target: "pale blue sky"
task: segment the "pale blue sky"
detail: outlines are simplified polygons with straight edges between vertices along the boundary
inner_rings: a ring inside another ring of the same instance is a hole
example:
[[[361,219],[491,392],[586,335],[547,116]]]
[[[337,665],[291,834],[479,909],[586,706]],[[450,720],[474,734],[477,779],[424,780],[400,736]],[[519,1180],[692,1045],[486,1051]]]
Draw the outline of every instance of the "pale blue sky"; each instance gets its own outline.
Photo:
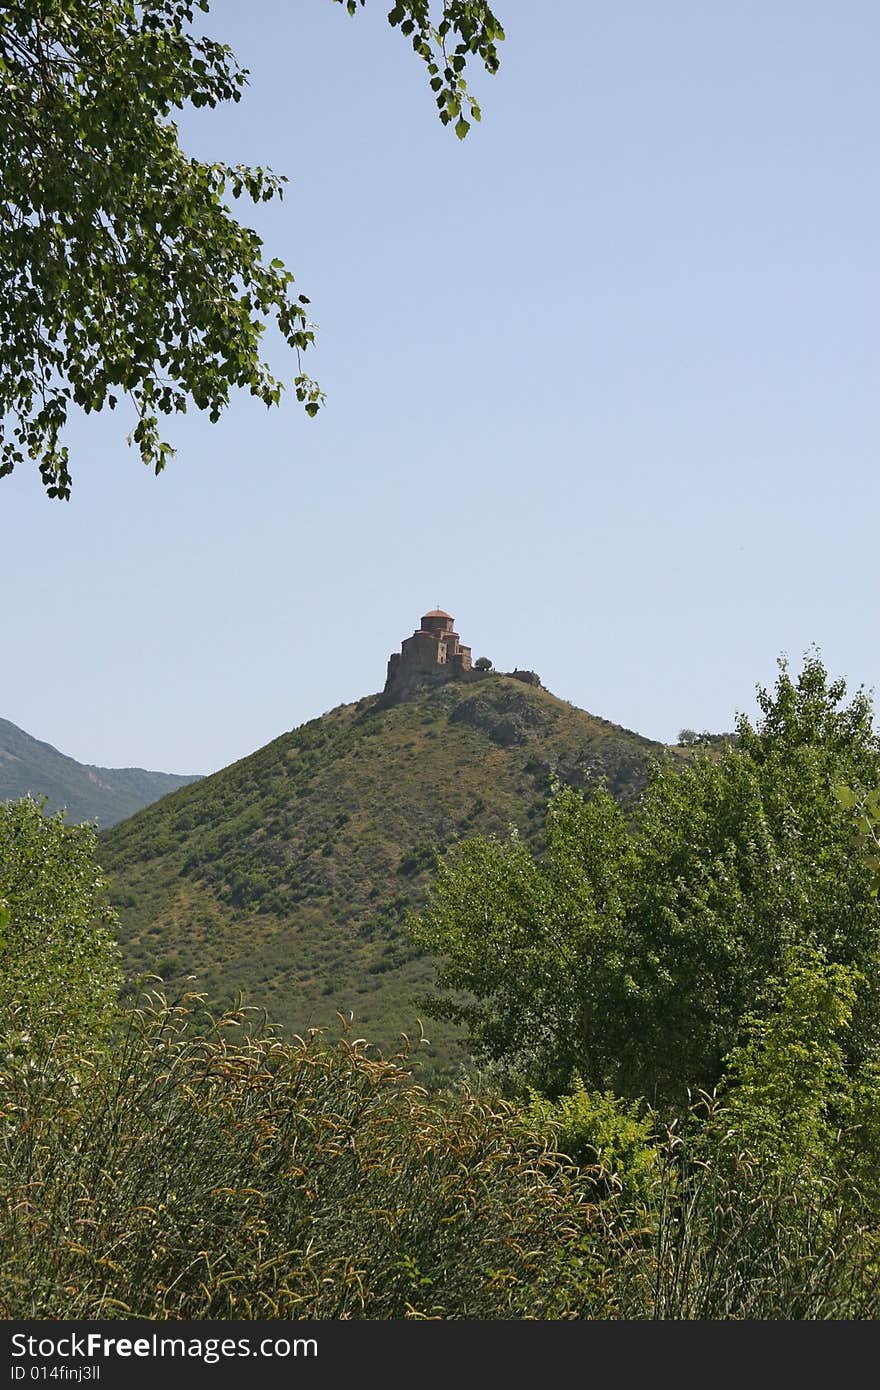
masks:
[[[216,427],[193,415],[170,424],[179,455],[157,481],[126,447],[120,418],[81,420],[73,431],[74,497],[68,506],[43,500],[35,468],[0,481],[3,600],[1,714],[84,761],[189,772],[212,771],[332,706],[382,688],[387,656],[436,602],[454,614],[463,639],[502,668],[535,667],[551,690],[588,710],[658,739],[673,740],[681,726],[730,728],[737,709],[753,710],[755,682],[773,683],[776,656],[818,644],[832,673],[879,689],[878,444],[880,9],[874,0],[614,0],[496,1],[507,31],[499,76],[478,81],[485,118],[462,145],[439,124],[421,67],[375,0],[354,21],[328,0],[215,0],[208,27],[252,70],[249,94],[238,107],[183,117],[184,143],[200,156],[268,164],[292,178],[285,204],[240,208],[310,296],[321,339],[309,365],[328,393],[327,410],[310,422],[291,401],[273,413],[240,399]]]

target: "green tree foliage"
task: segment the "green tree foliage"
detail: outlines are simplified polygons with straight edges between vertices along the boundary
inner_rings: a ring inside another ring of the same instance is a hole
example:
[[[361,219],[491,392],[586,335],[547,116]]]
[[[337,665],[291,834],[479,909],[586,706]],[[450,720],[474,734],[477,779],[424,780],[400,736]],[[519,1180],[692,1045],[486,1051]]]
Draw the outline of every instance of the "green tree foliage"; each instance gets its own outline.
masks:
[[[880,756],[868,699],[860,693],[846,706],[844,683],[830,682],[818,657],[809,656],[796,682],[782,662],[775,692],[760,691],[761,718],[756,727],[741,717],[736,746],[705,753],[688,766],[656,765],[632,823],[601,789],[585,800],[571,789],[558,789],[548,812],[546,853],[538,859],[519,841],[472,840],[450,855],[438,878],[427,910],[413,926],[415,939],[438,956],[442,991],[434,1007],[466,1022],[479,1055],[504,1060],[532,1084],[555,1095],[565,1090],[576,1071],[589,1087],[662,1103],[679,1103],[688,1086],[711,1089],[722,1076],[725,1056],[741,1042],[747,1016],[772,1014],[792,953],[807,947],[820,953],[826,969],[842,968],[853,990],[850,1023],[838,1034],[846,1073],[854,1079],[875,1054],[880,1036],[875,980],[880,966],[880,910],[865,857],[853,855],[851,814],[838,804],[833,791],[841,783],[872,787],[878,783]]]
[[[121,978],[111,926],[115,916],[102,904],[106,884],[94,861],[95,833],[88,825],[67,826],[62,815],[46,818],[37,802],[29,799],[0,806],[0,999],[0,1015],[14,1030],[26,1052],[63,1034],[72,1043],[101,1034],[110,1022]]]
[[[514,833],[506,843],[490,837],[465,841],[444,861],[424,914],[410,925],[416,943],[433,951],[437,958],[440,993],[428,1008],[466,1025],[476,1056],[505,1061],[522,1080],[554,1095],[564,1091],[577,1071],[591,1088],[605,1089],[608,1068],[607,1012],[599,1007],[606,982],[603,961],[622,927],[633,854],[623,816],[610,794],[600,791],[586,803],[572,788],[558,789],[547,816],[547,848],[542,860]]]
[[[499,65],[497,45],[505,36],[501,25],[486,0],[442,0],[438,20],[434,22],[432,0],[394,0],[388,15],[388,22],[410,40],[413,50],[424,62],[435,98],[441,122],[445,125],[452,123],[459,139],[465,139],[472,122],[481,120],[481,111],[478,103],[468,89],[464,74],[469,57],[478,56],[489,74],[497,72]],[[350,16],[366,4],[366,0],[334,0],[346,6]]]
[[[294,293],[294,277],[278,258],[265,260],[260,237],[231,214],[226,197],[265,201],[281,196],[285,180],[266,169],[198,161],[180,149],[175,112],[239,100],[248,77],[229,48],[194,29],[194,10],[208,11],[208,0],[18,0],[0,12],[0,477],[28,457],[37,462],[49,497],[70,497],[70,460],[63,436],[71,406],[94,412],[128,397],[138,416],[131,437],[144,462],[160,472],[173,450],[159,435],[159,416],[185,411],[190,403],[217,421],[234,387],[244,388],[268,405],[278,404],[283,386],[260,355],[265,322],[273,320],[299,364],[292,388],[309,415],[317,413],[323,394],[302,368],[301,355],[315,339],[304,295]],[[494,73],[501,28],[485,1],[446,0],[435,27],[427,0],[405,0],[388,14],[425,62],[443,120],[462,138],[480,109],[468,93],[463,74],[469,57],[476,56]]]
[[[871,992],[871,983],[851,967],[828,961],[826,950],[804,942],[788,951],[783,975],[767,987],[767,1012],[746,1017],[742,1040],[726,1058],[721,1093],[724,1129],[734,1134],[779,1175],[791,1177],[810,1173],[817,1182],[843,1185],[851,1211],[868,1212],[868,1224],[876,1227],[880,1206],[880,1047],[860,1047],[855,1065],[848,1044],[860,990]]]
[[[725,1123],[748,1135],[753,1149],[759,1148],[779,1166],[795,1172],[807,1162],[820,1171],[848,1153],[852,1145],[840,1146],[841,1123],[848,1118],[850,1088],[842,1039],[851,1022],[857,990],[853,969],[827,962],[825,951],[806,943],[790,950],[783,977],[767,988],[768,1009],[765,1015],[751,1015],[745,1019],[745,1038],[725,1060]]]
[[[732,732],[712,733],[705,729],[700,733],[690,728],[685,727],[679,731],[678,740],[678,747],[710,747],[735,742],[737,735]]]
[[[857,792],[845,782],[835,789],[837,800],[844,809],[855,813],[852,840],[854,849],[864,856],[866,864],[875,876],[875,895],[880,889],[880,786]]]

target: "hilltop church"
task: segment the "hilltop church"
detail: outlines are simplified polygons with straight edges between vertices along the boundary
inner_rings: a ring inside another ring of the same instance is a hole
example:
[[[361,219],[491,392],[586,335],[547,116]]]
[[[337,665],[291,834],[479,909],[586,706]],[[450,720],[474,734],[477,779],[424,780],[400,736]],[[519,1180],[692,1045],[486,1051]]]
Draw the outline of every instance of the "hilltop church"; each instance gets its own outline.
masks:
[[[440,679],[453,679],[472,669],[471,648],[462,644],[458,634],[454,630],[454,618],[439,608],[422,615],[419,627],[412,636],[404,640],[400,652],[391,654],[388,664],[387,677],[384,693],[391,694],[404,687],[408,687],[425,676]]]

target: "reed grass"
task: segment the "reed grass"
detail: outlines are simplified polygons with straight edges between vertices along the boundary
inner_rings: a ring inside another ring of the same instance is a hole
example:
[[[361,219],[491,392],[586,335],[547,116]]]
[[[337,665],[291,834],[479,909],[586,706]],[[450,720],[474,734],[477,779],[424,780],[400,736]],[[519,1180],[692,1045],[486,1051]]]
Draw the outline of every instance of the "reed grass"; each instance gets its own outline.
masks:
[[[524,1133],[512,1108],[489,1105],[465,1089],[453,1101],[435,1102],[413,1082],[405,1060],[377,1061],[346,1037],[330,1048],[320,1035],[289,1043],[242,1011],[227,1013],[208,1030],[197,1026],[198,1000],[171,1006],[158,996],[133,1012],[114,1050],[65,1058],[62,1038],[42,1056],[6,1061],[0,1090],[0,1315],[6,1318],[353,1318],[566,1316],[577,1293],[570,1254],[593,1215],[576,1173]]]
[[[132,1011],[113,1044],[71,1047],[62,1033],[35,1051],[13,1025],[0,1038],[0,1317],[7,1319],[403,1319],[875,1319],[880,1317],[879,1225],[853,1184],[824,1175],[812,1164],[777,1169],[713,1106],[665,1139],[653,1184],[635,1191],[622,1174],[574,1164],[536,1134],[529,1112],[462,1087],[455,1095],[431,1096],[413,1081],[406,1056],[381,1061],[345,1034],[332,1047],[321,1033],[290,1042],[240,1008],[209,1021],[198,996],[170,1004],[157,994]]]

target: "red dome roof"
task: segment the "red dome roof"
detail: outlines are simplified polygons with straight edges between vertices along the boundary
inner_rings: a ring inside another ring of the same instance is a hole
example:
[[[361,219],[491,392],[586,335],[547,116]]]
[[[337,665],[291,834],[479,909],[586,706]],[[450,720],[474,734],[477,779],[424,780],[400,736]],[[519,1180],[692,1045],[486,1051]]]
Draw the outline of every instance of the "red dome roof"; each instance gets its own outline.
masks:
[[[439,609],[436,609],[422,615],[423,618],[446,618],[451,619],[453,616],[444,611]]]

